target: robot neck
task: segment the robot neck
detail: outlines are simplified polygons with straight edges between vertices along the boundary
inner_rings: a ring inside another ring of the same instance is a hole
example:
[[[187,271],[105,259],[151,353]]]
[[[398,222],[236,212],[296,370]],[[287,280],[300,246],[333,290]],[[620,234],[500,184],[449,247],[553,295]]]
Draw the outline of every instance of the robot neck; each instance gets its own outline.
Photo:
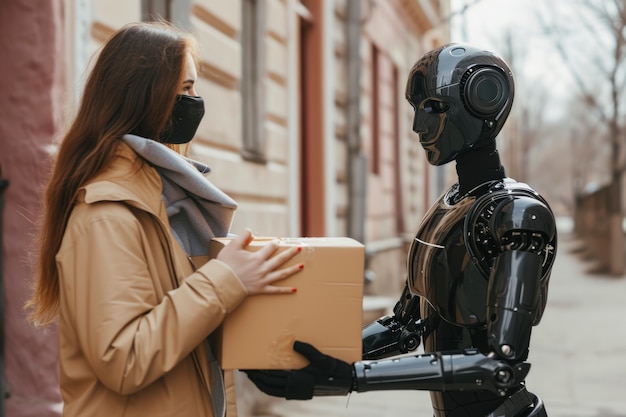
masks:
[[[492,141],[485,145],[471,150],[457,157],[457,163],[456,168],[459,181],[459,195],[464,195],[471,190],[484,183],[503,179],[505,175],[504,167],[501,164],[495,141]]]

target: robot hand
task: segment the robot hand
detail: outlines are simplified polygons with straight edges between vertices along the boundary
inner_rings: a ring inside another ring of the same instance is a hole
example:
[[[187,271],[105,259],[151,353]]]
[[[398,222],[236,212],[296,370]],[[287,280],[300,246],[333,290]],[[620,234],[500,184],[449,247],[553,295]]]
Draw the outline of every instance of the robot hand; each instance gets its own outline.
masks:
[[[412,295],[406,284],[402,294],[394,307],[392,316],[385,316],[365,326],[362,330],[362,348],[364,360],[379,359],[413,351],[419,347],[421,339],[425,332],[425,323],[421,320],[419,312],[420,298]]]
[[[289,371],[275,370],[244,370],[248,377],[260,390],[269,395],[288,399],[305,400],[310,399],[314,396],[331,395],[345,395],[353,390],[354,378],[354,370],[353,366],[345,362],[322,353],[313,346],[304,342],[294,341],[294,350],[304,356],[310,361],[309,365],[298,370]]]
[[[419,347],[421,336],[423,332],[423,325],[421,320],[411,321],[405,326],[393,316],[385,316],[367,325],[362,329],[363,357],[364,360],[378,359],[395,355],[399,353],[406,353],[414,351]]]

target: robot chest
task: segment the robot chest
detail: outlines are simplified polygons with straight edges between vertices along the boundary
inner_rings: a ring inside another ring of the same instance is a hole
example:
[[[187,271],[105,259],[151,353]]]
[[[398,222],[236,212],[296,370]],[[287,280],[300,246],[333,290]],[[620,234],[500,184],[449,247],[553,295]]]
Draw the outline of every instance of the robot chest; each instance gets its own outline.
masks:
[[[424,219],[412,243],[408,261],[408,281],[411,291],[425,299],[444,320],[454,324],[466,326],[482,326],[485,321],[485,310],[488,279],[476,266],[465,244],[464,226],[466,207],[440,207],[430,211]]]

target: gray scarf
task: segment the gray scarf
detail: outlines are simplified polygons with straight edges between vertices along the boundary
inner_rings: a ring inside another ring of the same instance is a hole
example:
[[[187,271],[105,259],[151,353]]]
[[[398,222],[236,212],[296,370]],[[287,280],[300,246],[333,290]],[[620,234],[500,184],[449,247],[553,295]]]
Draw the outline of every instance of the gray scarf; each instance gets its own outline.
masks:
[[[214,237],[222,237],[228,234],[237,203],[213,184],[204,176],[210,172],[209,166],[184,157],[159,142],[134,135],[128,134],[122,138],[133,150],[153,165],[161,177],[163,185],[162,195],[173,234],[189,256],[207,255],[209,240]]]

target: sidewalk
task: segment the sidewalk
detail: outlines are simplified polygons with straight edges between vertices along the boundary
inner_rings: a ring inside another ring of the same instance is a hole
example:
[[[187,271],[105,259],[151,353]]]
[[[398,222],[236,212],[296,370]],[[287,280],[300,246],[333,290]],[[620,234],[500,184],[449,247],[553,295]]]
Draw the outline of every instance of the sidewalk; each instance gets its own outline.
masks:
[[[556,262],[552,272],[548,304],[541,322],[533,331],[529,361],[533,364],[527,380],[528,389],[543,398],[550,417],[626,417],[626,319],[626,277],[616,278],[594,275],[587,272],[592,267],[575,252],[580,249],[580,244],[564,226],[560,233]],[[429,393],[418,391],[388,391],[384,392],[353,393],[350,397],[319,397],[309,401],[289,401],[267,397],[263,412],[259,411],[254,416],[260,417],[432,417]],[[246,417],[246,410],[241,410],[240,417]]]
[[[575,240],[572,235],[564,235],[559,243],[557,258],[551,281],[547,308],[541,323],[534,331],[529,361],[534,365],[527,379],[528,387],[542,397],[551,417],[626,417],[626,397],[624,390],[626,379],[626,277],[617,278],[587,273],[593,265],[581,259],[575,252],[582,249],[581,243]]]

